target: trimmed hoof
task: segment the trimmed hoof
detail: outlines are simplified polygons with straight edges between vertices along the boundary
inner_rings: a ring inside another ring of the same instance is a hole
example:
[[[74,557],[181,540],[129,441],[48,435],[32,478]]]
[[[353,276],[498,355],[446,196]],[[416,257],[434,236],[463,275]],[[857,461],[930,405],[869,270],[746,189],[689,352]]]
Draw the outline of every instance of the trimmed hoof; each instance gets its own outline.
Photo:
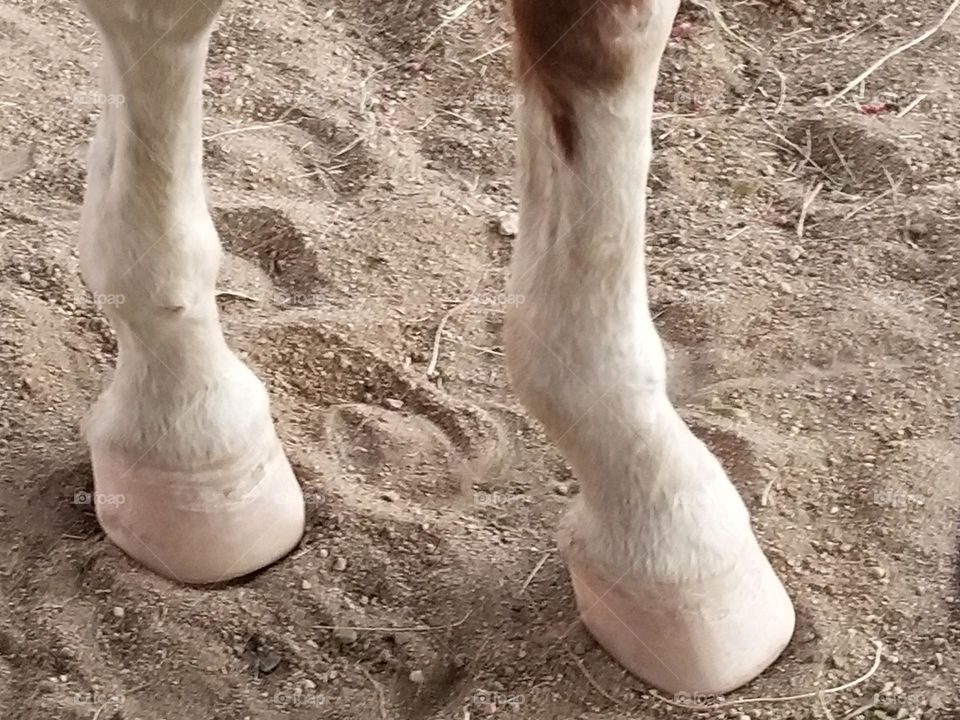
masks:
[[[600,644],[629,671],[650,684],[673,694],[721,694],[732,690],[755,678],[779,656],[792,636],[796,617],[789,596],[753,537],[735,562],[724,574],[687,583],[665,584],[601,573],[571,559],[568,563],[582,620]]]
[[[92,451],[96,513],[108,537],[130,556],[161,575],[184,583],[201,584],[221,582],[257,571],[283,557],[298,544],[304,529],[304,503],[301,490],[277,438],[260,448],[253,448],[243,457],[189,470],[160,468],[115,453]]]

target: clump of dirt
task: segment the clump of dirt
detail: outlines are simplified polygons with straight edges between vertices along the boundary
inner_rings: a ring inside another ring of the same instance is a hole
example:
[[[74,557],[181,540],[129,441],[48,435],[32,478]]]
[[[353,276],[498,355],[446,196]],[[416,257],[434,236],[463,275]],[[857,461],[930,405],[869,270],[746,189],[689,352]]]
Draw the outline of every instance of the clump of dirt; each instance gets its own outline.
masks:
[[[802,120],[790,126],[787,132],[787,138],[804,152],[808,162],[829,178],[841,189],[851,192],[886,190],[894,183],[912,184],[914,180],[912,169],[901,154],[901,149],[894,139],[884,137],[887,131],[875,122],[867,121],[862,123],[834,118],[816,118]]]
[[[281,212],[268,207],[244,207],[229,209],[214,209],[214,218],[224,248],[238,256],[257,263],[271,278],[278,288],[292,294],[294,298],[281,298],[280,305],[311,305],[309,298],[316,295],[329,281],[318,266],[316,253],[312,252],[311,243],[299,229]]]

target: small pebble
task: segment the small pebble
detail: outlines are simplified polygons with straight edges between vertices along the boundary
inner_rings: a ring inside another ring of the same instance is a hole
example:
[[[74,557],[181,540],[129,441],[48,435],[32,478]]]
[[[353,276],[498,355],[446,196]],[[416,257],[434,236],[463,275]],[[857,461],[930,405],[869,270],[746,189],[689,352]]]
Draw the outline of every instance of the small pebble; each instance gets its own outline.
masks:
[[[310,590],[312,587],[312,583],[308,580],[304,579],[301,583],[301,588],[304,590]]]
[[[404,404],[402,400],[395,398],[386,398],[383,403],[389,408],[396,410],[398,410],[402,408]]]
[[[343,644],[348,645],[355,643],[358,638],[358,633],[356,630],[349,628],[338,628],[333,632],[334,639]]]
[[[425,681],[425,676],[422,670],[414,670],[410,672],[409,677],[410,681],[416,684],[423,684]]]
[[[344,557],[339,557],[334,561],[333,570],[340,572],[344,571],[347,567],[347,561]]]
[[[277,669],[282,659],[278,653],[272,652],[266,652],[266,653],[258,657],[258,667],[259,671],[267,675]]]
[[[119,606],[115,606],[112,610],[113,616],[117,618],[123,618],[125,615],[125,609]]]
[[[505,237],[513,237],[517,235],[519,230],[519,217],[517,213],[502,213],[498,219],[498,230],[499,234]]]

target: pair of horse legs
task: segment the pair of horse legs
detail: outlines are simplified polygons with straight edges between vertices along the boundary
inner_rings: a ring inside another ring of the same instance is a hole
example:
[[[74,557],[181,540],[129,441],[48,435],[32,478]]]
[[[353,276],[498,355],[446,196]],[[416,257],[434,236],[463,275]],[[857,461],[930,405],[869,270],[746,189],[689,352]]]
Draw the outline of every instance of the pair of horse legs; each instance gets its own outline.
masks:
[[[514,0],[518,81],[524,99],[518,114],[521,226],[512,261],[510,292],[525,297],[506,317],[505,340],[512,383],[526,407],[541,421],[576,472],[583,487],[559,534],[583,621],[601,643],[633,673],[669,691],[723,692],[748,681],[775,659],[790,638],[794,620],[791,603],[754,538],[744,504],[714,457],[681,420],[665,394],[665,357],[648,308],[644,262],[645,189],[651,152],[650,129],[655,81],[678,0]],[[303,500],[272,423],[267,394],[260,380],[227,348],[214,300],[220,248],[205,200],[202,172],[202,82],[210,29],[222,0],[81,0],[104,39],[103,93],[125,99],[104,108],[89,155],[88,183],[81,225],[81,270],[95,296],[123,299],[103,307],[118,335],[119,359],[113,382],[94,406],[86,426],[98,496],[123,497],[123,502],[97,504],[98,517],[108,536],[132,557],[163,575],[187,583],[210,583],[244,575],[282,557],[298,543],[304,528]]]

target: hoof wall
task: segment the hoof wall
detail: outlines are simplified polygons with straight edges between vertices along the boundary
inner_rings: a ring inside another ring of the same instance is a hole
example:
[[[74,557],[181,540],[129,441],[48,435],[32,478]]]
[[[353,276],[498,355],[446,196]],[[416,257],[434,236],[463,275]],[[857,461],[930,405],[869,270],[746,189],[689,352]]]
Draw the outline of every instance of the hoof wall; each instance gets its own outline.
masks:
[[[243,458],[194,470],[167,469],[92,450],[96,514],[108,537],[131,557],[163,576],[188,584],[218,583],[248,574],[281,559],[297,545],[304,531],[305,510],[302,492],[277,438],[263,449],[253,449]]]
[[[600,644],[630,672],[658,688],[677,695],[707,694],[714,695],[729,692],[756,677],[780,655],[793,634],[795,615],[788,594],[755,541],[727,573],[686,584],[655,584],[625,577],[617,581],[571,560],[569,567],[582,620]]]

